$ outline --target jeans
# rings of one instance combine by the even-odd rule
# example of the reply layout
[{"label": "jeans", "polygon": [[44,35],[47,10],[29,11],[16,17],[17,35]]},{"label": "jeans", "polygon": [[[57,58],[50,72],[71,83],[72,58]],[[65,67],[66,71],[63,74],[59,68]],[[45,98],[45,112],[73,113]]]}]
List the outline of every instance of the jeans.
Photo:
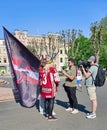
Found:
[{"label": "jeans", "polygon": [[39,105],[39,110],[42,115],[46,115],[45,114],[44,101],[45,99],[41,97],[40,96]]},{"label": "jeans", "polygon": [[46,100],[44,102],[45,106],[45,110],[46,114],[49,114],[47,115],[52,116],[53,109],[54,107],[54,103],[55,97],[51,98],[44,99]]},{"label": "jeans", "polygon": [[78,109],[78,103],[76,95],[76,87],[71,87],[65,86],[64,88],[67,94],[68,100],[69,98],[70,107],[76,109]]}]

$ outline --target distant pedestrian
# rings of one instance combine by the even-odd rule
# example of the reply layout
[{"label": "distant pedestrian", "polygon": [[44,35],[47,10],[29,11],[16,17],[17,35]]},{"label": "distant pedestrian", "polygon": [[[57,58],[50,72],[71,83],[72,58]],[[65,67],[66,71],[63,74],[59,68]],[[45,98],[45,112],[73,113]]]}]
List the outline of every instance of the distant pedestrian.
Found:
[{"label": "distant pedestrian", "polygon": [[82,79],[82,72],[80,67],[78,67],[77,70],[76,80],[76,84],[77,90],[78,90],[82,91],[82,87],[81,83]]}]

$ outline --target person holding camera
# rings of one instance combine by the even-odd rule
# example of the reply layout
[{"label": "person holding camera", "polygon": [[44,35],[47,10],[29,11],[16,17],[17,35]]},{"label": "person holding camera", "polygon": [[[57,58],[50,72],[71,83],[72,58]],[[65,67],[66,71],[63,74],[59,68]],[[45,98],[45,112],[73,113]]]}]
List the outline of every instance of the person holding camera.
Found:
[{"label": "person holding camera", "polygon": [[96,118],[97,103],[96,90],[96,86],[94,84],[93,78],[94,80],[97,74],[98,68],[96,65],[97,65],[96,61],[96,57],[95,56],[91,56],[88,60],[88,61],[90,64],[90,66],[88,70],[86,70],[82,65],[82,69],[85,77],[85,85],[87,89],[87,92],[91,101],[92,105],[92,108],[90,109],[92,109],[90,113],[89,114],[88,112],[86,117],[92,119]]},{"label": "person holding camera", "polygon": [[64,84],[64,88],[67,94],[67,98],[68,96],[70,106],[65,110],[68,111],[69,111],[73,114],[75,114],[79,112],[78,109],[78,103],[76,95],[76,68],[74,63],[74,59],[72,58],[71,57],[68,61],[68,65],[69,69],[66,73],[66,71],[62,69],[62,73],[66,76],[66,79]]}]

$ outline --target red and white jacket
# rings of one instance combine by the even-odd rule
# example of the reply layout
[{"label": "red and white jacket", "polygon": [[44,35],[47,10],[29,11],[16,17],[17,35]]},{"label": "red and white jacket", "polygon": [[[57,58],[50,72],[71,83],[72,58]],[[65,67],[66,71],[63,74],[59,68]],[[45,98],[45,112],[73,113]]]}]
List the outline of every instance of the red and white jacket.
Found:
[{"label": "red and white jacket", "polygon": [[40,79],[41,93],[41,97],[44,98],[51,98],[55,97],[55,95],[57,91],[57,87],[60,81],[59,75],[56,69],[52,67],[50,67],[47,71],[46,68],[44,68],[40,67],[39,72]]}]

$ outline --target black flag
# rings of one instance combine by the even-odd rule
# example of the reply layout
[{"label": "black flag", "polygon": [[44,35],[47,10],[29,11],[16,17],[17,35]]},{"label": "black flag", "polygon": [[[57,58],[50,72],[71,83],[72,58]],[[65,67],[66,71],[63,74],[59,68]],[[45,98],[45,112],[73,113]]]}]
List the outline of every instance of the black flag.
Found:
[{"label": "black flag", "polygon": [[14,86],[18,91],[19,92],[22,104],[23,105],[26,107],[30,107],[34,106],[37,98],[37,88],[39,81],[39,74],[38,69],[40,64],[40,60],[31,53],[23,44],[10,33],[7,29],[3,27],[4,33],[4,38],[6,47],[9,60],[11,72],[12,73],[13,81],[15,86]]}]

